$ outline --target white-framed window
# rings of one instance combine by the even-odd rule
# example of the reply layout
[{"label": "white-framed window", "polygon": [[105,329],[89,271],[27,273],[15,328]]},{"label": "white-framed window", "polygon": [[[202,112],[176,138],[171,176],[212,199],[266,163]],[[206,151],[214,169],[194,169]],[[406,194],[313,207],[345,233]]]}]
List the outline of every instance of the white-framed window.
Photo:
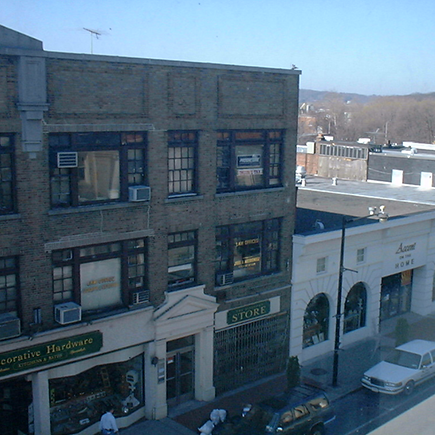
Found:
[{"label": "white-framed window", "polygon": [[356,260],[357,264],[364,263],[366,259],[366,248],[359,248],[361,249],[357,249]]},{"label": "white-framed window", "polygon": [[317,259],[316,270],[316,272],[317,274],[324,273],[327,271],[327,257],[322,257]]}]

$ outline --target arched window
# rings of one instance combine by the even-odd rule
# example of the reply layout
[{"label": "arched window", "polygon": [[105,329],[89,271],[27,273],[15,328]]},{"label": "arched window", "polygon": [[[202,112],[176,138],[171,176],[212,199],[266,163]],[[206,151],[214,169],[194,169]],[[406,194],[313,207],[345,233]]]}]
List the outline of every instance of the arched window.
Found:
[{"label": "arched window", "polygon": [[356,330],[365,326],[366,324],[367,296],[367,292],[364,284],[360,282],[352,287],[348,294],[345,302],[344,313],[344,333],[347,333]]},{"label": "arched window", "polygon": [[305,348],[324,341],[328,339],[329,313],[330,309],[328,300],[325,294],[322,293],[315,296],[309,303],[305,311],[304,317],[303,336],[303,347]]}]

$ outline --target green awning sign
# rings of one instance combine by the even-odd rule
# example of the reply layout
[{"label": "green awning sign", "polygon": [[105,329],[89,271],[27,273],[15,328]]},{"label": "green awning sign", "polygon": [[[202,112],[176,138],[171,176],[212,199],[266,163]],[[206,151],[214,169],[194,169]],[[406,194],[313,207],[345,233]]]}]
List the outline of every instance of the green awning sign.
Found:
[{"label": "green awning sign", "polygon": [[98,331],[90,333],[45,343],[40,345],[4,353],[0,355],[0,376],[4,376],[35,368],[49,364],[67,360],[100,351],[102,344],[102,333]]},{"label": "green awning sign", "polygon": [[227,316],[227,324],[233,324],[250,320],[255,318],[263,316],[270,313],[270,301],[264,301],[251,305],[242,307],[228,311]]}]

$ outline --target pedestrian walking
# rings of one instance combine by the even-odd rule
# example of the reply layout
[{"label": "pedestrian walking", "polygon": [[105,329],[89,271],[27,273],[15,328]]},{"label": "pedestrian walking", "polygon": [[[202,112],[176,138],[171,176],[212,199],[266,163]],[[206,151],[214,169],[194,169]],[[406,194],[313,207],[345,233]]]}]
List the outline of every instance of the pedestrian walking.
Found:
[{"label": "pedestrian walking", "polygon": [[100,430],[102,434],[103,435],[114,435],[119,433],[115,418],[113,414],[114,410],[114,408],[110,408],[105,414],[103,414],[100,420]]}]

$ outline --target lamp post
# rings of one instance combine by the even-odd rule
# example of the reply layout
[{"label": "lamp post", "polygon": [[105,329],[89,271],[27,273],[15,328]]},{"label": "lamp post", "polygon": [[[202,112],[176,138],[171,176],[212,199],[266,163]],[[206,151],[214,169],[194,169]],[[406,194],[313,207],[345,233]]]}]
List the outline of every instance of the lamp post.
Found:
[{"label": "lamp post", "polygon": [[355,218],[347,218],[346,216],[342,216],[341,238],[340,248],[339,267],[337,301],[335,333],[334,351],[333,360],[333,372],[332,383],[333,387],[337,387],[339,357],[340,343],[341,321],[342,311],[341,313],[343,278],[343,274],[345,270],[351,270],[344,267],[344,257],[345,237],[346,225],[372,216],[376,216],[380,222],[386,222],[388,219],[388,214],[385,213],[385,206],[380,206],[379,210],[375,207],[369,207],[369,214],[366,216]]}]

